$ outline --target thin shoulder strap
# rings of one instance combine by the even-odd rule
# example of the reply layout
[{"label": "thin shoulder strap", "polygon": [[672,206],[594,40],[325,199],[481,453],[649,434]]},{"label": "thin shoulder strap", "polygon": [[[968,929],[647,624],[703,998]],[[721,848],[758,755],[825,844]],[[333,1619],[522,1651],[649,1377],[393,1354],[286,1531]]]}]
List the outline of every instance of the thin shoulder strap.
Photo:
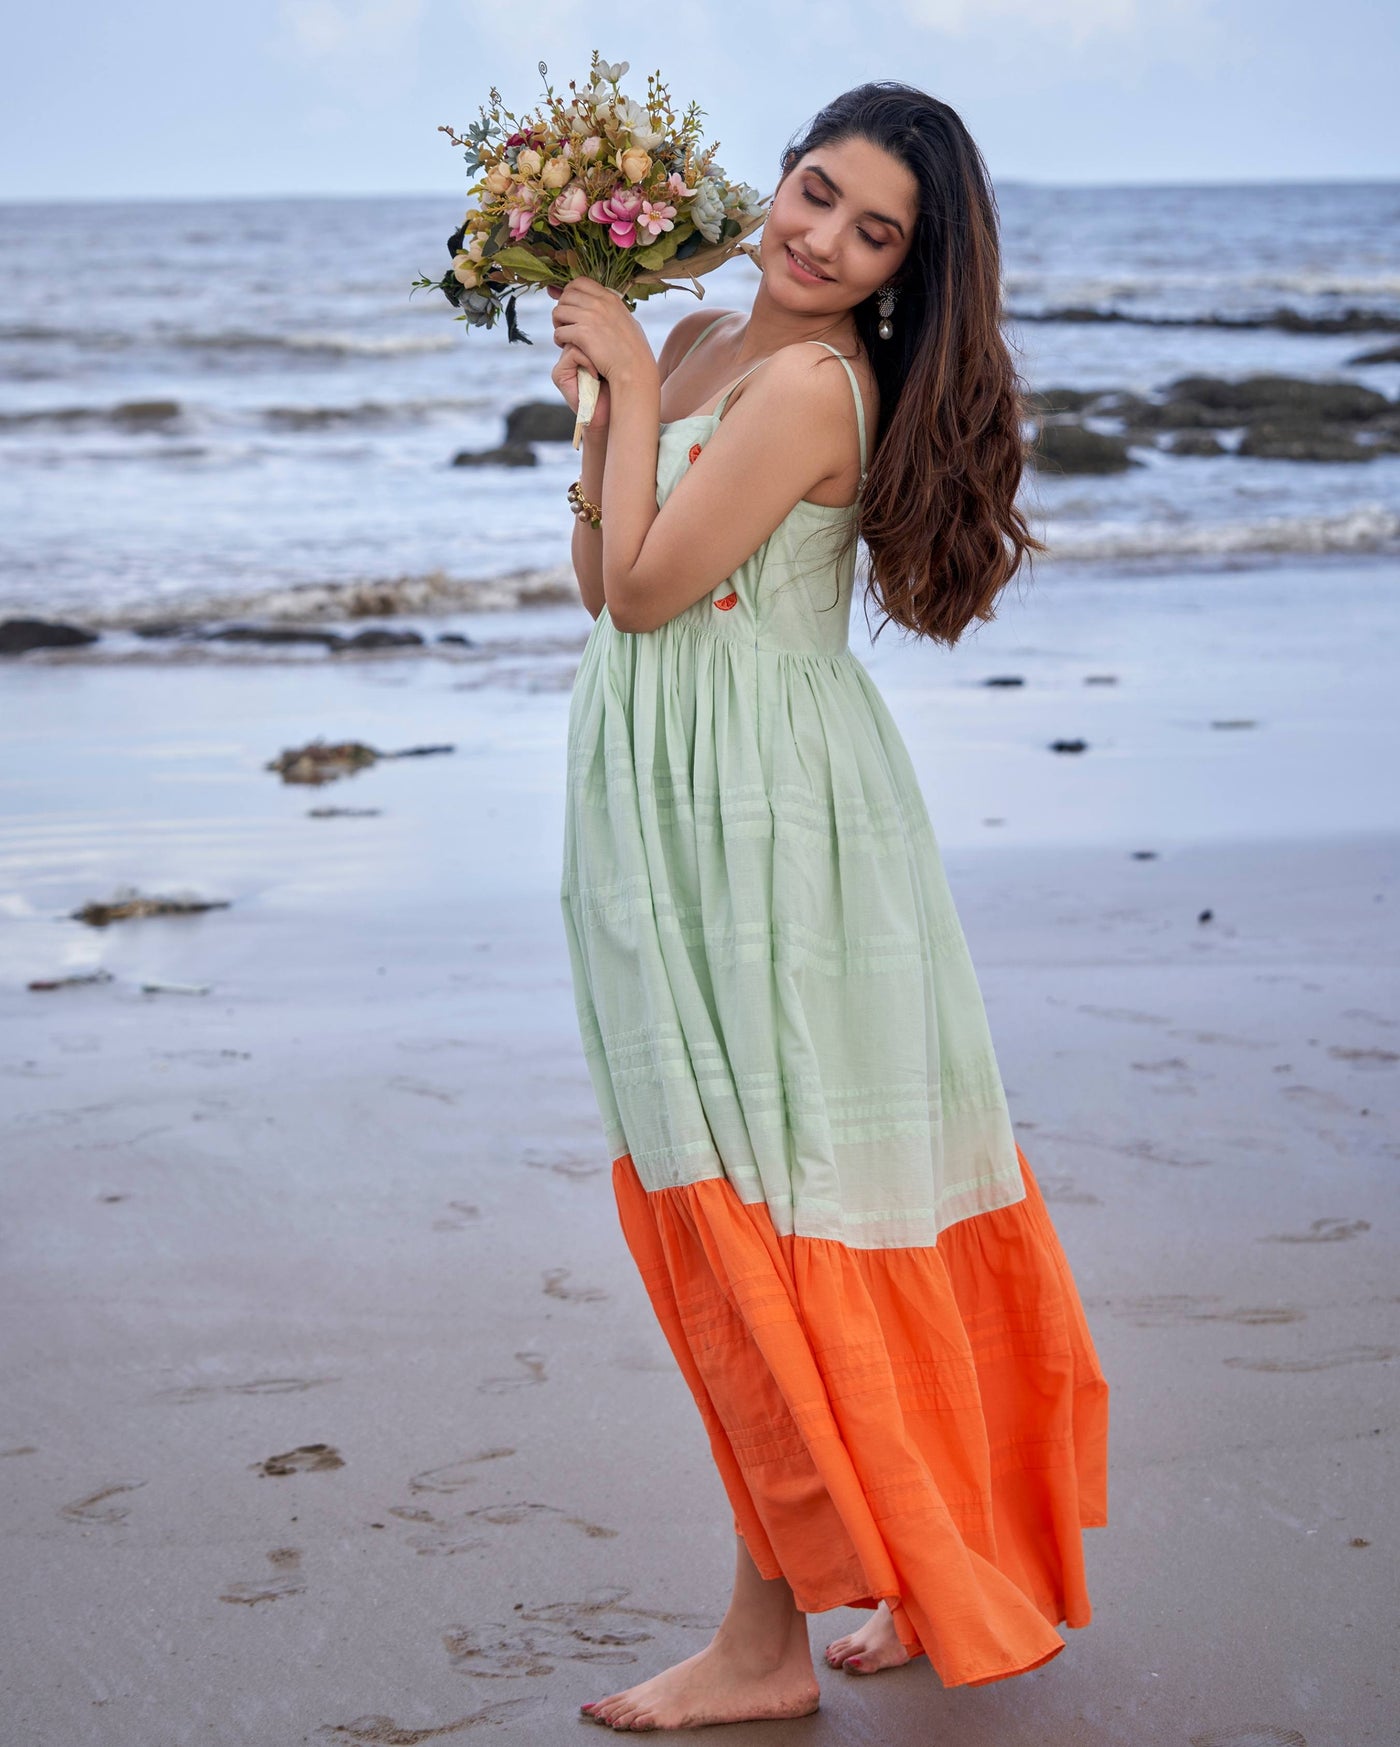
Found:
[{"label": "thin shoulder strap", "polygon": [[[849,362],[839,350],[826,341],[803,342],[822,344],[841,361],[851,384],[858,420],[861,466],[860,483],[863,488],[868,470],[867,435],[864,403],[856,376]],[[716,408],[716,418],[721,417],[731,395],[750,373],[769,360],[765,358],[759,360],[730,386]]]},{"label": "thin shoulder strap", "polygon": [[861,484],[864,484],[868,467],[866,421],[864,403],[857,378],[851,364],[839,350],[825,341],[814,341],[825,347],[841,360],[851,384],[857,414],[859,433],[861,465]]},{"label": "thin shoulder strap", "polygon": [[691,345],[678,363],[684,363],[694,351],[726,317],[723,313],[706,327]]}]

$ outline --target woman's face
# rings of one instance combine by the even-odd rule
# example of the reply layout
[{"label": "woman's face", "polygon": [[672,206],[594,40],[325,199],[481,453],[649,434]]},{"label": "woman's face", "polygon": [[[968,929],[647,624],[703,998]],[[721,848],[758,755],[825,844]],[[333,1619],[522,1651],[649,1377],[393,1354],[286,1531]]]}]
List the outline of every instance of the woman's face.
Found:
[{"label": "woman's face", "polygon": [[766,292],[787,310],[817,315],[849,310],[894,277],[908,255],[918,214],[918,183],[912,172],[899,160],[864,138],[854,137],[819,147],[798,159],[779,184],[764,225],[759,250]]}]

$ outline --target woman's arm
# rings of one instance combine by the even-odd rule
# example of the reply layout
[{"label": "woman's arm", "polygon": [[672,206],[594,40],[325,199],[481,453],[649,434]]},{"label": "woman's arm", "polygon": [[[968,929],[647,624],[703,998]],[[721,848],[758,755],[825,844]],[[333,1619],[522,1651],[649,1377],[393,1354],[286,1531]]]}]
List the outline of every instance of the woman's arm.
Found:
[{"label": "woman's arm", "polygon": [[[582,600],[590,615],[596,620],[605,603],[602,530],[576,517],[571,542],[571,556]],[[582,439],[580,489],[587,500],[601,506],[609,441],[610,392],[605,385],[598,410],[604,415],[601,424],[596,420],[585,428]],[[713,310],[699,310],[682,317],[667,335],[658,360],[659,380],[664,381],[690,347],[700,325],[707,326],[717,318]],[[566,348],[552,376],[573,410],[577,410],[576,374],[581,357],[574,348]]]},{"label": "woman's arm", "polygon": [[609,436],[603,471],[601,544],[604,599],[617,630],[638,632],[656,629],[699,600],[760,547],[801,498],[848,467],[855,436],[855,410],[844,371],[830,353],[803,346],[783,347],[746,382],[703,450],[659,510],[655,486],[659,436],[660,372],[639,324],[617,295],[587,278],[574,281],[558,295],[554,317],[556,344],[579,349],[609,386]]},{"label": "woman's arm", "polygon": [[803,497],[847,468],[859,447],[854,404],[844,370],[831,352],[796,345],[772,355],[744,384],[659,512],[652,492],[644,503],[633,469],[649,452],[654,471],[657,394],[651,385],[624,374],[614,378],[613,432],[604,473],[603,522],[603,583],[610,615],[618,630],[644,632],[659,628],[709,593],[758,550]]}]

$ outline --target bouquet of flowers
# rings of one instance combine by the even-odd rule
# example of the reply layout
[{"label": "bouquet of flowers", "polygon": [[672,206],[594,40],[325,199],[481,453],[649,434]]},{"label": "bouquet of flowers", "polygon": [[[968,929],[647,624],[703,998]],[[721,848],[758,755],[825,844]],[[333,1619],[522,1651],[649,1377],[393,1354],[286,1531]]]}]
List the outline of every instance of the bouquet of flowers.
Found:
[{"label": "bouquet of flowers", "polygon": [[[693,101],[679,119],[659,72],[649,77],[645,104],[624,96],[617,87],[629,63],[610,65],[593,52],[590,82],[583,92],[570,80],[567,96],[550,88],[545,62],[538,63],[546,94],[538,110],[520,118],[505,108],[496,88],[464,136],[441,126],[478,175],[469,192],[476,202],[447,242],[453,265],[440,280],[420,276],[412,287],[440,289],[469,325],[490,328],[504,312],[510,341],[530,342],[516,321],[515,300],[531,286],[562,286],[585,275],[618,292],[631,310],[637,301],[684,281],[701,298],[698,279],[740,251],[755,255],[742,241],[766,217],[767,201],[747,184],[730,182],[701,140],[701,111]],[[589,372],[580,370],[575,448],[594,411],[600,384]]]}]

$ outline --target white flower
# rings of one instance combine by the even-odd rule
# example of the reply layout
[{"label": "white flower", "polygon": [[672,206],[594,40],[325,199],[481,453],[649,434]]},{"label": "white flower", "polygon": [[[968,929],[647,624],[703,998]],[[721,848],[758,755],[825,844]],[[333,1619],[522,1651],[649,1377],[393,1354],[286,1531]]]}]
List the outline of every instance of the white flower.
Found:
[{"label": "white flower", "polygon": [[636,100],[620,99],[615,106],[616,119],[628,132],[634,145],[649,153],[655,152],[663,142],[664,135],[652,129],[648,112]]},{"label": "white flower", "polygon": [[757,189],[746,183],[740,183],[730,187],[725,194],[725,205],[740,218],[754,215],[761,209],[764,199]]},{"label": "white flower", "polygon": [[713,178],[705,177],[700,181],[690,216],[698,231],[711,243],[719,242],[725,210],[719,184]]},{"label": "white flower", "polygon": [[600,60],[594,77],[595,83],[604,82],[610,83],[615,85],[629,69],[629,63],[625,61],[610,66],[607,62]]}]

